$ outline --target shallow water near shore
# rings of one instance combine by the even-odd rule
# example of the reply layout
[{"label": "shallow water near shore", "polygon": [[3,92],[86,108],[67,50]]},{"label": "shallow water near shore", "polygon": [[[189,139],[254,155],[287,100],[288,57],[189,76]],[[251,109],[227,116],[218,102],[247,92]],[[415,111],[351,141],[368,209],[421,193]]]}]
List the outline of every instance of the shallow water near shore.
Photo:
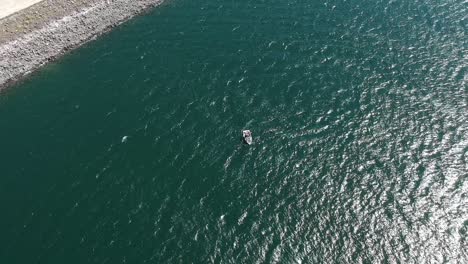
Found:
[{"label": "shallow water near shore", "polygon": [[[467,4],[462,1],[331,1],[199,1],[176,0],[167,2],[147,15],[139,17],[47,66],[20,83],[0,94],[0,228],[0,263],[392,263],[467,262],[468,203],[467,166],[468,135],[466,33]],[[241,142],[241,130],[246,128],[253,132],[254,144],[248,147]]]}]

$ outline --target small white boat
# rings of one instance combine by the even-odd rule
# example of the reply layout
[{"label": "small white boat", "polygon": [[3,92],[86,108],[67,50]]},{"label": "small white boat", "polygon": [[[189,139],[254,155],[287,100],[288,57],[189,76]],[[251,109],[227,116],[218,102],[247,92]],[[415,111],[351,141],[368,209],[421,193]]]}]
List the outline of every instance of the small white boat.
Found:
[{"label": "small white boat", "polygon": [[246,144],[251,145],[252,143],[252,135],[250,130],[243,130],[242,133],[243,139]]}]

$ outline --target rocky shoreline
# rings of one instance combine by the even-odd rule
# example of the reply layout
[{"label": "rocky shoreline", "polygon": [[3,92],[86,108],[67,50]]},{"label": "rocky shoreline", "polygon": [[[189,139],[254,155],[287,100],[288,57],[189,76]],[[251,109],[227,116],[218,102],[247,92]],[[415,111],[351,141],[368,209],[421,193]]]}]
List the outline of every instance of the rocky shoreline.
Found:
[{"label": "rocky shoreline", "polygon": [[89,41],[138,14],[162,3],[164,0],[73,0],[69,1],[57,0],[46,0],[31,7],[0,20],[0,90],[1,90],[47,63],[69,51]]}]

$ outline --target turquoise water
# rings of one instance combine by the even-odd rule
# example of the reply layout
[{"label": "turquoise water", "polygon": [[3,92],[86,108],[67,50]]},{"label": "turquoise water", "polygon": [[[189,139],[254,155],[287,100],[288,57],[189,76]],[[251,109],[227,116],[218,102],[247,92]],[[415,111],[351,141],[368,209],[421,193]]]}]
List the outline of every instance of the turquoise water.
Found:
[{"label": "turquoise water", "polygon": [[[467,262],[468,200],[468,170],[467,21],[468,5],[464,0],[442,1],[344,1],[277,0],[267,1],[206,1],[169,0],[147,15],[135,19],[44,68],[0,95],[0,263],[460,263]],[[239,137],[243,128],[252,129],[254,140],[253,146],[243,145]]]}]

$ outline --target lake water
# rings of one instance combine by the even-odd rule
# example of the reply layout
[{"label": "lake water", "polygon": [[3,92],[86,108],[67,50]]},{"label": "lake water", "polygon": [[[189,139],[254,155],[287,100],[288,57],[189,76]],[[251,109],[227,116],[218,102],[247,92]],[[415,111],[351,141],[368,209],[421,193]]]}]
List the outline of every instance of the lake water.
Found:
[{"label": "lake water", "polygon": [[[131,21],[47,66],[0,95],[0,263],[376,263],[466,263],[468,258],[468,161],[467,22],[468,6],[466,1],[294,0],[249,1],[213,0],[208,1],[168,0],[161,7]],[[241,129],[252,130],[254,142],[250,147],[241,143]]]}]

